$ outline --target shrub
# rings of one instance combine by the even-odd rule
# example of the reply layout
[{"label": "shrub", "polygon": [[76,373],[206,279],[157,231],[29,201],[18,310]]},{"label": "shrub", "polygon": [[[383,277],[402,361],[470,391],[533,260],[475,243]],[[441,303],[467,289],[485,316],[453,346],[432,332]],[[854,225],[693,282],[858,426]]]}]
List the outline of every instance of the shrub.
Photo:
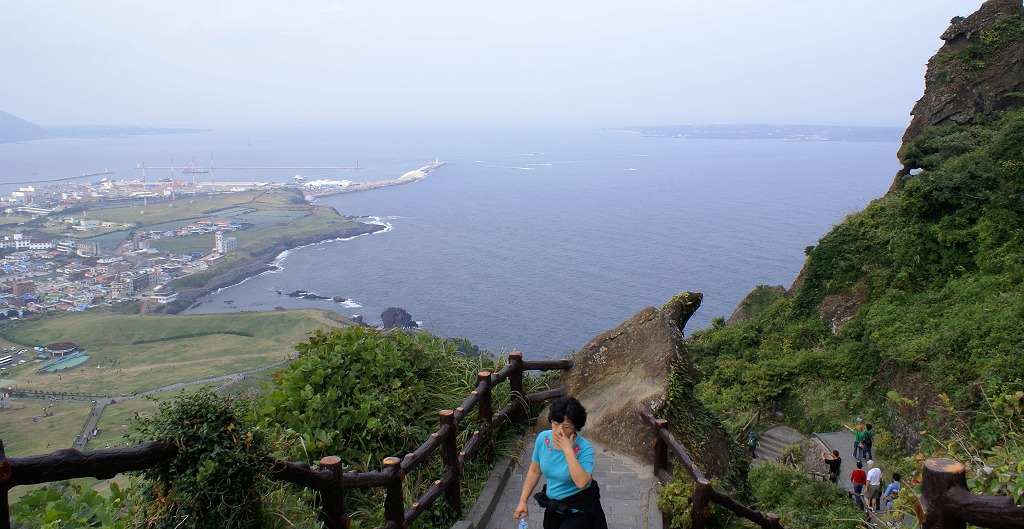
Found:
[{"label": "shrub", "polygon": [[179,452],[174,459],[141,472],[140,501],[136,508],[136,525],[145,528],[190,529],[255,528],[264,527],[263,497],[267,489],[267,467],[264,460],[269,451],[263,431],[246,425],[232,400],[218,397],[210,391],[206,390],[161,403],[157,414],[137,420],[133,441],[156,440],[174,444]]},{"label": "shrub", "polygon": [[817,481],[805,475],[802,471],[793,469],[774,463],[763,463],[751,469],[749,475],[757,507],[764,512],[771,512],[779,515],[783,526],[794,529],[854,529],[860,527],[863,514],[853,503],[846,491],[827,482]]}]

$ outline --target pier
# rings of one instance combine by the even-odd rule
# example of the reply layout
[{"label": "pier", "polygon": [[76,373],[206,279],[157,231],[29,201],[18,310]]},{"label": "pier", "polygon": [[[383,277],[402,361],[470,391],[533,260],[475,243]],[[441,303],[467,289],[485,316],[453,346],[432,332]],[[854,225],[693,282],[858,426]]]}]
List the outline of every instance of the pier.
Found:
[{"label": "pier", "polygon": [[446,165],[446,162],[436,160],[416,170],[409,171],[397,178],[370,182],[356,182],[344,187],[334,187],[310,192],[306,194],[307,200],[310,200],[338,194],[349,193],[406,184],[414,182],[423,179],[430,173]]}]

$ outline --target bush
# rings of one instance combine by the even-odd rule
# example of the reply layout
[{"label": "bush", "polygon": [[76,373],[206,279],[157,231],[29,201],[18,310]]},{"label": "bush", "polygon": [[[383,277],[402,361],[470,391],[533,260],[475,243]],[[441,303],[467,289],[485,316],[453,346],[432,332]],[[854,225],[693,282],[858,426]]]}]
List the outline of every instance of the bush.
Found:
[{"label": "bush", "polygon": [[141,472],[140,502],[136,507],[136,526],[149,528],[190,529],[255,528],[264,527],[263,497],[267,489],[267,468],[265,458],[269,451],[263,431],[246,425],[232,400],[218,397],[210,391],[206,390],[161,403],[155,415],[137,420],[133,441],[157,440],[174,444],[179,452],[174,459]]},{"label": "bush", "polygon": [[813,480],[802,472],[774,463],[763,463],[750,470],[749,475],[757,507],[763,512],[771,512],[780,516],[782,525],[792,529],[854,529],[862,526],[863,513],[855,506],[846,491],[826,482]]}]

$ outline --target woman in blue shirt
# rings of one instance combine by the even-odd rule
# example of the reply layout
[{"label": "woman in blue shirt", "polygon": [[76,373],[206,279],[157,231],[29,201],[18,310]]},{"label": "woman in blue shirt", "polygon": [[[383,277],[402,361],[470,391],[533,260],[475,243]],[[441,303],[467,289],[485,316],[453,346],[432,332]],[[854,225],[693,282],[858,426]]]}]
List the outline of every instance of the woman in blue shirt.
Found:
[{"label": "woman in blue shirt", "polygon": [[560,397],[551,403],[549,411],[551,430],[542,432],[536,439],[531,464],[524,481],[519,503],[514,514],[515,520],[528,516],[528,500],[542,475],[548,480],[543,490],[536,495],[538,502],[545,509],[543,529],[607,529],[607,523],[600,502],[599,484],[593,479],[594,451],[592,445],[577,433],[586,423],[586,411],[576,398]]}]

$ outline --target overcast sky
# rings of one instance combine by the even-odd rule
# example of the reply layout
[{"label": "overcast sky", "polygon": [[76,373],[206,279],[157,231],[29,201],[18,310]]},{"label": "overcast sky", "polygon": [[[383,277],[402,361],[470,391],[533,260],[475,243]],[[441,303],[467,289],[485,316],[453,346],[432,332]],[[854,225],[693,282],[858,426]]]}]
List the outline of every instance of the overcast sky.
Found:
[{"label": "overcast sky", "polygon": [[518,0],[514,2],[427,0],[130,0],[0,0],[0,109],[41,125],[82,124],[131,124],[161,126],[410,125],[620,126],[695,123],[766,123],[906,126],[913,103],[922,94],[925,63],[943,43],[939,38],[952,17],[975,12],[982,0]]}]

